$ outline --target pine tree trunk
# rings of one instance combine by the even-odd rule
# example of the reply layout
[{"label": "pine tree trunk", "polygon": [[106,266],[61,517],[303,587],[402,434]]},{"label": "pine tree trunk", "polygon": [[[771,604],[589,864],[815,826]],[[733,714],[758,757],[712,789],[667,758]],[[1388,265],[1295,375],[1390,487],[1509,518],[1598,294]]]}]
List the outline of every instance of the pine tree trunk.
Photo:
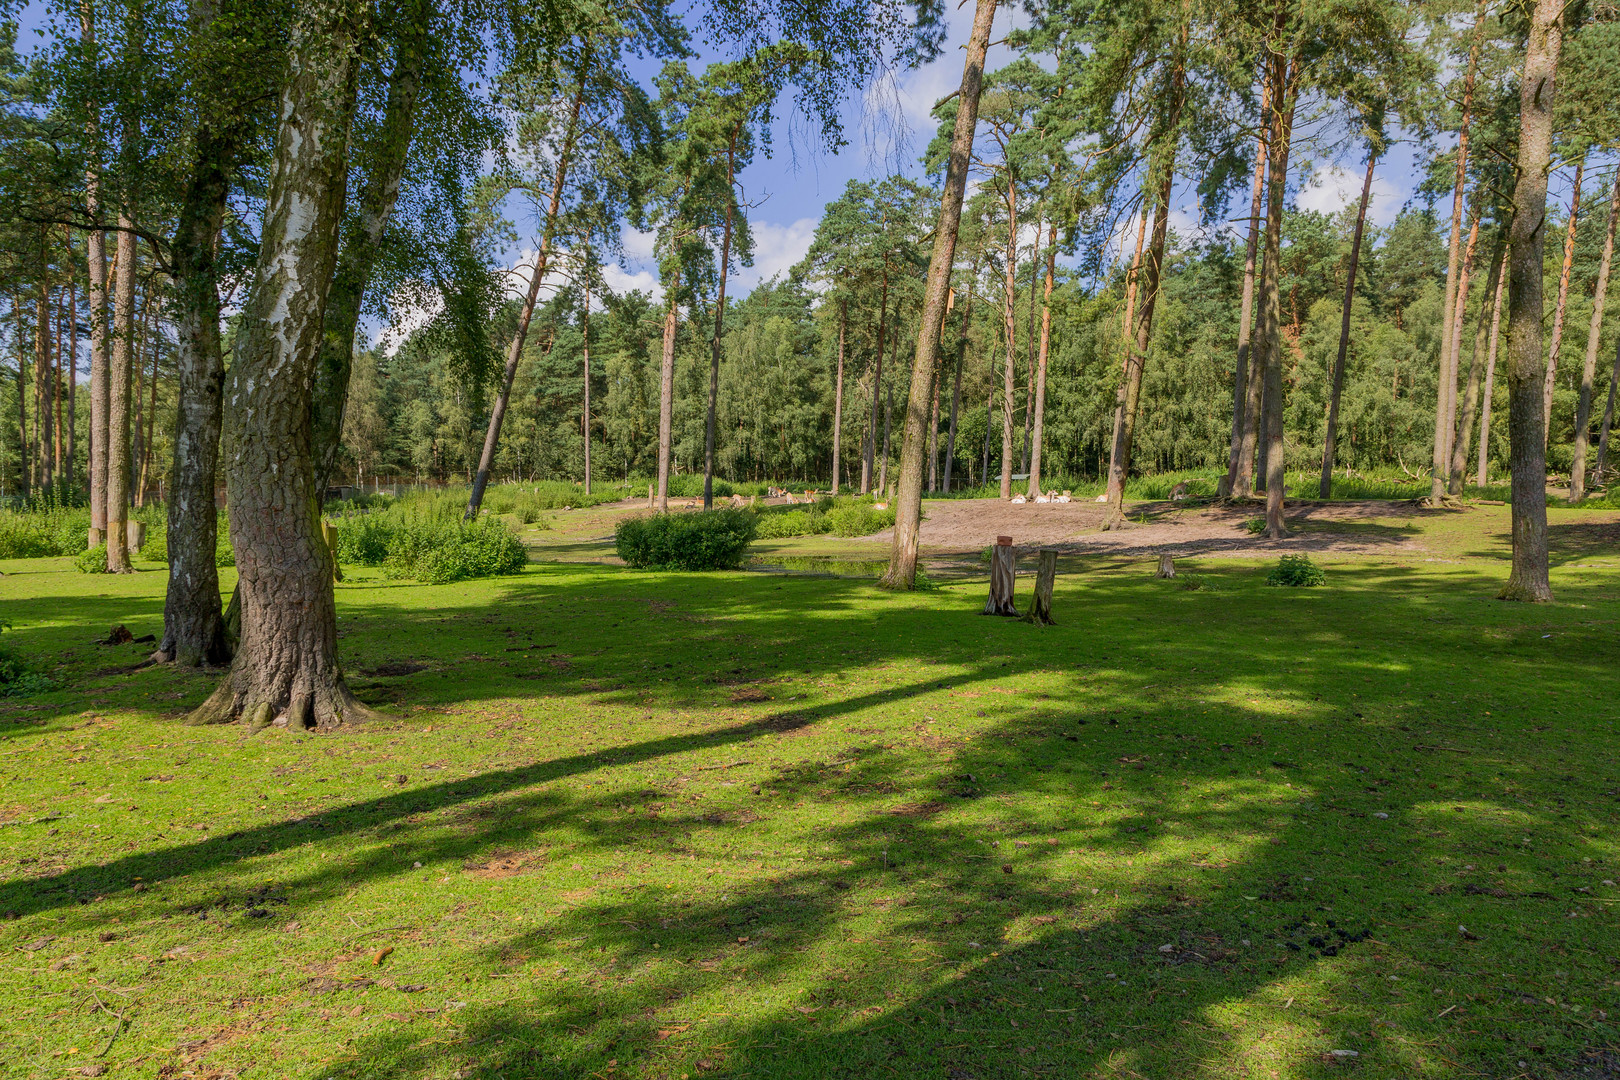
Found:
[{"label": "pine tree trunk", "polygon": [[1492,321],[1492,310],[1499,301],[1503,265],[1506,247],[1506,234],[1502,233],[1492,257],[1491,270],[1479,316],[1461,412],[1453,445],[1447,491],[1452,496],[1462,495],[1475,414],[1479,401],[1482,357]]},{"label": "pine tree trunk", "polygon": [[127,541],[127,527],[130,492],[131,381],[134,345],[134,290],[136,271],[135,239],[128,219],[120,214],[116,242],[118,264],[114,286],[113,311],[113,329],[109,370],[106,539],[108,571],[127,574],[131,569]]},{"label": "pine tree trunk", "polygon": [[229,522],[238,565],[241,637],[233,666],[214,695],[192,715],[196,723],[246,719],[252,729],[279,722],[293,729],[336,727],[369,714],[349,693],[338,658],[332,556],[322,534],[311,421],[313,385],[322,347],[325,309],[338,255],[364,7],[353,0],[303,8],[291,31],[289,62],[263,215],[259,255],[243,312],[224,395],[227,406],[222,447],[229,500]]},{"label": "pine tree trunk", "polygon": [[[964,366],[971,307],[973,299],[971,282],[963,304],[963,311],[960,321],[955,361],[952,394],[943,473],[943,491],[948,494],[952,489],[955,447],[961,398],[962,371]],[[972,268],[970,281],[976,281],[978,269],[976,263]]]},{"label": "pine tree trunk", "polygon": [[1233,388],[1233,419],[1228,471],[1221,493],[1247,499],[1253,494],[1254,461],[1258,431],[1258,417],[1262,384],[1252,363],[1252,326],[1258,250],[1261,233],[1262,202],[1268,157],[1267,136],[1269,131],[1272,88],[1269,75],[1263,79],[1260,128],[1252,177],[1250,222],[1244,271]]},{"label": "pine tree trunk", "polygon": [[890,452],[890,442],[892,411],[892,384],[885,387],[885,403],[883,411],[883,429],[882,452],[877,489],[881,497],[886,497],[888,490],[888,468]]},{"label": "pine tree trunk", "polygon": [[152,335],[152,367],[148,390],[148,403],[145,413],[145,432],[143,437],[137,491],[136,505],[142,507],[146,506],[151,462],[152,461],[155,429],[155,419],[160,357],[156,335]]},{"label": "pine tree trunk", "polygon": [[1543,444],[1550,441],[1550,424],[1554,401],[1555,378],[1560,354],[1574,254],[1584,166],[1584,159],[1577,164],[1574,180],[1571,207],[1566,233],[1562,266],[1545,371],[1543,395],[1544,410],[1543,421]]},{"label": "pine tree trunk", "polygon": [[928,465],[927,490],[931,493],[937,493],[939,480],[938,443],[938,435],[940,411],[941,379],[936,365],[928,431]]},{"label": "pine tree trunk", "polygon": [[669,286],[667,307],[663,325],[660,371],[659,426],[658,439],[658,469],[654,507],[658,513],[668,513],[668,490],[671,464],[672,444],[675,345],[678,328],[678,310],[676,302],[678,279]]},{"label": "pine tree trunk", "polygon": [[56,466],[54,453],[55,431],[53,412],[55,389],[52,367],[48,273],[48,259],[45,247],[46,232],[41,229],[39,278],[36,284],[34,351],[35,373],[35,425],[37,444],[39,485],[42,491],[51,488],[55,478]]},{"label": "pine tree trunk", "polygon": [[733,192],[736,143],[739,133],[737,129],[733,129],[727,151],[727,201],[724,222],[711,353],[705,435],[705,464],[703,498],[703,510],[713,509],[713,483],[719,375],[730,251],[733,230],[735,203]]},{"label": "pine tree trunk", "polygon": [[1471,223],[1454,301],[1452,324],[1444,328],[1446,354],[1449,358],[1448,364],[1449,376],[1442,386],[1443,400],[1436,413],[1444,420],[1443,449],[1446,467],[1441,475],[1443,480],[1441,497],[1437,498],[1432,494],[1433,482],[1432,476],[1430,505],[1443,505],[1449,494],[1450,463],[1456,455],[1458,415],[1457,378],[1460,373],[1460,344],[1472,276],[1476,260],[1480,221],[1476,213]]},{"label": "pine tree trunk", "polygon": [[1458,286],[1461,255],[1461,236],[1470,132],[1471,110],[1480,47],[1484,5],[1483,0],[1476,11],[1474,40],[1465,77],[1455,168],[1453,201],[1442,325],[1442,334],[1431,477],[1430,502],[1437,503],[1443,500],[1450,457],[1450,442],[1454,428],[1457,367],[1452,332],[1458,306]]},{"label": "pine tree trunk", "polygon": [[67,309],[69,345],[68,362],[66,466],[64,472],[65,482],[70,490],[75,487],[74,472],[76,466],[77,434],[76,426],[78,318],[77,313],[76,280],[70,269]]},{"label": "pine tree trunk", "polygon": [[1013,432],[1017,358],[1015,333],[1016,323],[1016,290],[1017,208],[1016,185],[1009,169],[1005,198],[1008,214],[1008,233],[1004,259],[1004,307],[1003,330],[1005,339],[1006,361],[1003,368],[1002,409],[1002,442],[999,497],[1003,500],[1011,499],[1011,474],[1015,468]]},{"label": "pine tree trunk", "polygon": [[[587,278],[582,316],[582,345],[584,374],[583,383],[583,417],[582,421],[583,439],[583,493],[587,496],[591,495],[592,482],[591,465],[591,408],[590,335],[590,313],[591,291],[589,279]],[[588,264],[586,270],[587,276],[591,270]]]},{"label": "pine tree trunk", "polygon": [[[868,420],[863,447],[862,474],[860,494],[866,494],[870,491],[874,474],[876,441],[885,343],[888,285],[887,258],[885,258],[879,308],[873,385]],[[899,306],[897,301],[896,309],[897,315]]]},{"label": "pine tree trunk", "polygon": [[923,431],[940,330],[948,294],[982,84],[984,62],[998,0],[978,0],[967,46],[957,117],[954,126],[928,272],[903,429],[899,484],[890,566],[881,583],[888,588],[907,590],[914,589],[921,510]]},{"label": "pine tree trunk", "polygon": [[1041,462],[1044,434],[1044,418],[1051,324],[1051,297],[1054,285],[1056,245],[1056,223],[1049,225],[1047,258],[1043,292],[1039,342],[1035,380],[1035,397],[1031,455],[1030,459],[1028,485],[1029,496],[1032,501],[1041,491]]},{"label": "pine tree trunk", "polygon": [[[1031,460],[1031,443],[1037,372],[1037,361],[1035,340],[1036,314],[1036,297],[1040,280],[1039,241],[1044,228],[1038,219],[1032,249],[1030,290],[1026,326],[1026,353],[1029,371],[1026,385],[1023,427],[1022,472],[1029,475]],[[1030,489],[1029,495],[1033,499],[1034,492]]]},{"label": "pine tree trunk", "polygon": [[1616,341],[1616,353],[1606,405],[1600,428],[1600,436],[1594,474],[1601,483],[1606,469],[1610,433],[1615,413],[1617,390],[1620,390],[1620,340]]},{"label": "pine tree trunk", "polygon": [[167,517],[168,578],[162,640],[152,659],[187,667],[229,662],[230,656],[223,617],[216,560],[217,518],[215,495],[225,373],[222,350],[216,245],[228,207],[229,179],[226,168],[235,150],[209,131],[200,132],[192,172],[180,209],[172,248],[177,341],[175,445]]},{"label": "pine tree trunk", "polygon": [[1586,481],[1586,467],[1593,392],[1608,282],[1615,244],[1617,221],[1620,217],[1620,171],[1617,171],[1595,289],[1577,410],[1570,496],[1571,503],[1579,502],[1585,497]]},{"label": "pine tree trunk", "polygon": [[[1484,387],[1481,396],[1481,415],[1478,451],[1476,485],[1483,488],[1487,481],[1490,424],[1493,405],[1495,373],[1500,339],[1501,318],[1508,275],[1507,262],[1511,250],[1510,246],[1503,254],[1495,295],[1492,304],[1490,335]],[[1511,225],[1504,235],[1510,237]]]},{"label": "pine tree trunk", "polygon": [[1530,24],[1520,98],[1521,113],[1508,284],[1509,328],[1506,354],[1509,395],[1510,464],[1512,477],[1512,571],[1500,599],[1540,602],[1551,600],[1546,509],[1545,412],[1542,373],[1543,270],[1547,189],[1552,137],[1552,115],[1556,69],[1561,49],[1563,0],[1537,0]]},{"label": "pine tree trunk", "polygon": [[[93,230],[86,233],[87,293],[91,335],[89,490],[91,520],[88,543],[92,549],[104,541],[107,518],[106,502],[109,392],[109,377],[107,309],[107,267],[104,232]],[[99,220],[99,173],[92,167],[86,174],[86,217],[92,221]],[[96,41],[90,3],[83,2],[80,9],[81,42],[89,50]],[[89,142],[94,146],[96,131],[92,125]]]},{"label": "pine tree trunk", "polygon": [[1347,281],[1341,316],[1341,326],[1336,357],[1333,369],[1326,425],[1322,470],[1319,486],[1319,499],[1330,499],[1332,472],[1335,455],[1336,427],[1345,372],[1355,287],[1367,208],[1378,155],[1376,151],[1369,155],[1348,264]]},{"label": "pine tree trunk", "polygon": [[1279,321],[1279,292],[1280,236],[1297,88],[1298,62],[1273,51],[1270,55],[1280,107],[1273,110],[1274,128],[1269,142],[1270,154],[1264,267],[1261,283],[1260,324],[1264,366],[1264,396],[1262,407],[1266,445],[1266,522],[1268,539],[1282,539],[1285,535],[1284,520],[1286,454],[1284,440],[1283,360]]},{"label": "pine tree trunk", "polygon": [[840,478],[841,416],[842,418],[847,318],[847,306],[845,300],[839,299],[839,321],[835,384],[835,395],[832,434],[832,470],[831,491],[835,497],[839,494]]},{"label": "pine tree trunk", "polygon": [[402,30],[396,44],[381,124],[367,146],[359,148],[356,158],[369,164],[360,192],[354,228],[344,237],[327,303],[324,340],[316,372],[312,422],[318,488],[324,501],[340,448],[358,325],[364,297],[372,279],[384,236],[398,197],[412,139],[431,26],[430,12],[427,3],[409,4],[397,22]]}]

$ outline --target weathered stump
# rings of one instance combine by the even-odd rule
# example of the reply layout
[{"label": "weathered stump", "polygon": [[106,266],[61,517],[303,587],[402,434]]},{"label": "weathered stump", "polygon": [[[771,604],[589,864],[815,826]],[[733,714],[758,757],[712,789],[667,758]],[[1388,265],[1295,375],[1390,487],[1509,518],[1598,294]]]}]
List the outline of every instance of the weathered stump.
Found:
[{"label": "weathered stump", "polygon": [[1172,579],[1176,577],[1176,572],[1172,555],[1167,554],[1160,554],[1158,569],[1155,576],[1160,579]]},{"label": "weathered stump", "polygon": [[337,527],[323,520],[321,526],[323,537],[332,557],[333,575],[334,581],[341,582],[343,578],[338,559],[338,547],[339,539]]},{"label": "weathered stump", "polygon": [[1016,571],[1016,557],[1011,538],[1006,536],[998,536],[996,544],[992,548],[991,572],[989,595],[983,614],[1016,617],[1017,613],[1014,595]]},{"label": "weathered stump", "polygon": [[1055,581],[1057,550],[1049,548],[1044,548],[1039,551],[1039,559],[1033,598],[1023,620],[1038,625],[1052,625],[1056,622],[1051,615],[1052,595]]},{"label": "weathered stump", "polygon": [[126,523],[127,550],[138,551],[143,547],[146,533],[146,527],[144,523],[130,518]]}]

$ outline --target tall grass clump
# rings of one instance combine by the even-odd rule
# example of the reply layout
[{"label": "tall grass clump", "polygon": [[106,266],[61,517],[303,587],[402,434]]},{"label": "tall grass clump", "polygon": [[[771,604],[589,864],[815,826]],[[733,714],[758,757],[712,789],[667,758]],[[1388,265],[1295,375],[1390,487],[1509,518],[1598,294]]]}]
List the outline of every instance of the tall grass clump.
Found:
[{"label": "tall grass clump", "polygon": [[667,571],[701,571],[739,568],[757,531],[760,517],[745,510],[727,508],[694,513],[663,514],[628,518],[620,521],[615,530],[616,553],[629,565],[639,569]]}]

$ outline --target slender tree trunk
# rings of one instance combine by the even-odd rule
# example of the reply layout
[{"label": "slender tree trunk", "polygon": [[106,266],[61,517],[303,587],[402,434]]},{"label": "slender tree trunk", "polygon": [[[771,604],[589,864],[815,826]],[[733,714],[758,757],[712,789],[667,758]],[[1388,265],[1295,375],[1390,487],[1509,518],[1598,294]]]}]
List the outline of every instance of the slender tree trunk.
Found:
[{"label": "slender tree trunk", "polygon": [[58,488],[65,491],[67,470],[64,458],[64,429],[63,418],[64,401],[63,381],[64,361],[62,315],[64,299],[59,292],[52,321],[54,342],[52,368],[54,441],[53,452],[55,471],[53,482]]},{"label": "slender tree trunk", "polygon": [[[1490,425],[1494,394],[1494,383],[1500,335],[1501,318],[1508,274],[1507,262],[1510,252],[1510,248],[1501,255],[1502,264],[1498,271],[1498,281],[1492,305],[1490,333],[1484,386],[1481,397],[1481,414],[1476,485],[1482,488],[1486,485],[1488,461]],[[1510,237],[1511,225],[1504,236]]]},{"label": "slender tree trunk", "polygon": [[[883,428],[882,455],[877,489],[881,497],[886,497],[888,490],[888,468],[890,452],[890,441],[892,414],[892,384],[885,387],[885,403],[883,413]],[[898,346],[898,333],[895,342]]]},{"label": "slender tree trunk", "polygon": [[230,178],[225,167],[235,149],[210,128],[200,133],[191,176],[181,202],[173,246],[177,343],[175,445],[167,513],[168,578],[162,640],[152,659],[186,667],[229,662],[230,652],[222,610],[216,556],[218,533],[215,497],[225,374],[220,333],[220,303],[216,246],[228,207]]},{"label": "slender tree trunk", "polygon": [[241,637],[233,666],[214,695],[192,715],[195,723],[245,719],[252,730],[278,721],[293,729],[336,727],[368,714],[348,690],[338,658],[332,554],[323,537],[311,422],[313,387],[322,347],[326,303],[337,261],[365,8],[352,0],[302,8],[293,25],[257,261],[225,386],[226,412],[222,447],[229,499],[229,521],[240,581]]},{"label": "slender tree trunk", "polygon": [[41,491],[50,488],[55,480],[56,466],[53,449],[56,437],[53,416],[55,389],[53,371],[50,329],[51,325],[48,274],[48,260],[45,242],[45,231],[41,229],[39,278],[36,284],[34,351],[35,377],[35,426],[37,443],[39,484]]},{"label": "slender tree trunk", "polygon": [[[928,431],[928,467],[927,488],[930,493],[937,493],[939,489],[938,435],[940,411],[941,381],[936,365]],[[943,340],[943,329],[940,336]]]},{"label": "slender tree trunk", "polygon": [[427,2],[408,3],[397,22],[402,30],[395,44],[394,65],[390,75],[382,122],[366,146],[357,148],[356,159],[367,163],[367,173],[361,186],[354,226],[344,238],[328,299],[325,321],[327,327],[316,372],[312,423],[318,486],[323,500],[335,467],[342,436],[358,324],[363,303],[398,196],[414,131],[414,121],[433,23]]},{"label": "slender tree trunk", "polygon": [[727,150],[727,201],[724,221],[710,366],[705,436],[705,464],[703,505],[705,510],[713,509],[713,482],[719,375],[730,251],[734,224],[735,199],[733,193],[736,144],[739,133],[734,127]]},{"label": "slender tree trunk", "polygon": [[133,348],[133,372],[131,462],[130,485],[132,507],[138,508],[142,505],[140,475],[145,456],[145,442],[144,407],[146,388],[146,356],[149,345],[152,301],[150,282],[148,288],[142,291],[137,334]]},{"label": "slender tree trunk", "polygon": [[1462,494],[1475,414],[1479,401],[1482,358],[1492,322],[1492,311],[1499,299],[1503,265],[1506,246],[1506,233],[1501,233],[1492,258],[1491,269],[1479,316],[1461,412],[1453,445],[1447,493],[1455,497]]},{"label": "slender tree trunk", "polygon": [[[91,337],[89,488],[91,522],[88,543],[92,549],[104,541],[107,517],[106,504],[109,391],[109,374],[107,329],[107,269],[104,232],[92,230],[86,234],[87,292]],[[99,172],[92,167],[86,174],[86,212],[89,221],[99,220]],[[89,0],[80,0],[81,43],[93,52],[95,39],[92,11]],[[92,146],[96,143],[96,128],[92,126],[89,133]]]},{"label": "slender tree trunk", "polygon": [[835,381],[835,395],[832,434],[832,473],[831,490],[835,497],[839,494],[840,480],[841,418],[842,417],[847,319],[847,306],[844,300],[840,298],[837,355]]},{"label": "slender tree trunk", "polygon": [[67,368],[68,374],[67,438],[66,449],[67,460],[64,472],[65,482],[70,489],[74,486],[74,472],[76,464],[77,439],[76,416],[77,384],[77,354],[78,336],[76,283],[74,275],[70,269],[67,309],[69,347]]},{"label": "slender tree trunk", "polygon": [[[953,384],[943,476],[943,490],[948,494],[952,489],[955,449],[961,393],[962,372],[964,364],[973,295],[971,282],[963,304],[963,311],[960,321]],[[976,281],[978,269],[976,263],[971,270],[972,280]]]},{"label": "slender tree trunk", "polygon": [[1460,345],[1472,275],[1476,260],[1480,220],[1476,212],[1471,223],[1454,300],[1452,323],[1444,328],[1445,341],[1443,347],[1448,360],[1446,367],[1448,374],[1440,388],[1442,398],[1437,413],[1444,421],[1442,444],[1446,468],[1443,474],[1442,495],[1437,499],[1432,493],[1433,484],[1431,479],[1431,504],[1438,505],[1443,502],[1449,490],[1449,466],[1455,454],[1458,415],[1457,378],[1460,372]]},{"label": "slender tree trunk", "polygon": [[1296,96],[1298,62],[1273,51],[1270,55],[1279,106],[1273,110],[1274,126],[1269,142],[1270,152],[1264,268],[1262,277],[1260,318],[1264,368],[1264,397],[1262,407],[1266,445],[1266,526],[1269,539],[1282,539],[1285,534],[1284,519],[1286,454],[1284,440],[1283,359],[1279,323],[1279,297],[1278,292],[1281,226]]},{"label": "slender tree trunk", "polygon": [[1007,187],[1005,198],[1008,214],[1008,227],[1004,271],[1004,328],[1006,359],[1003,368],[1002,417],[1002,444],[999,498],[1009,500],[1012,495],[1011,474],[1015,468],[1013,432],[1017,358],[1015,333],[1016,323],[1016,298],[1017,200],[1014,178],[1010,169],[1006,175]]},{"label": "slender tree trunk", "polygon": [[663,327],[660,373],[659,423],[658,446],[658,471],[655,498],[655,510],[660,513],[668,513],[668,494],[672,449],[674,378],[674,360],[678,320],[678,309],[675,297],[678,291],[678,278],[671,283]]},{"label": "slender tree trunk", "polygon": [[1335,454],[1336,428],[1347,357],[1353,302],[1366,214],[1378,155],[1375,150],[1369,155],[1348,264],[1347,281],[1341,316],[1341,326],[1337,352],[1333,368],[1326,426],[1322,469],[1319,487],[1319,499],[1330,499],[1332,472]]},{"label": "slender tree trunk", "polygon": [[874,470],[874,460],[885,341],[888,286],[887,258],[885,258],[879,307],[873,389],[863,451],[863,463],[860,493],[864,495],[870,491]]},{"label": "slender tree trunk", "polygon": [[1605,240],[1596,281],[1576,417],[1574,451],[1571,479],[1570,502],[1575,503],[1584,499],[1586,486],[1586,467],[1593,392],[1608,282],[1615,244],[1617,222],[1620,218],[1620,170],[1617,170],[1606,229]]},{"label": "slender tree trunk", "polygon": [[155,423],[160,357],[156,333],[149,333],[152,351],[152,365],[145,419],[146,425],[142,445],[136,503],[143,508],[146,504],[155,433]]},{"label": "slender tree trunk", "polygon": [[977,0],[974,19],[967,44],[958,111],[952,135],[939,216],[936,224],[903,427],[899,484],[890,566],[881,584],[889,588],[908,590],[914,588],[921,509],[923,434],[931,378],[939,345],[938,337],[946,304],[977,117],[985,57],[997,0]]},{"label": "slender tree trunk", "polygon": [[19,487],[21,493],[27,494],[31,486],[32,450],[29,438],[27,399],[27,374],[28,362],[25,351],[25,336],[26,328],[23,322],[23,310],[20,297],[14,295],[12,299],[12,312],[17,321],[16,338],[18,349],[16,360],[16,394],[18,414],[19,448]]},{"label": "slender tree trunk", "polygon": [[[591,494],[592,481],[591,468],[591,403],[590,340],[590,307],[591,293],[590,282],[587,276],[582,317],[582,346],[584,371],[583,386],[583,453],[584,473],[583,492],[587,497]],[[587,264],[586,271],[588,276],[591,268]]]},{"label": "slender tree trunk", "polygon": [[1442,325],[1442,333],[1434,441],[1430,501],[1437,503],[1443,499],[1450,458],[1450,440],[1454,429],[1457,368],[1452,332],[1458,306],[1458,287],[1461,256],[1461,236],[1470,132],[1471,111],[1485,9],[1484,0],[1480,1],[1476,11],[1474,39],[1465,76],[1455,169],[1452,213]]},{"label": "slender tree trunk", "polygon": [[1268,159],[1267,136],[1269,131],[1272,88],[1269,75],[1263,79],[1260,131],[1257,142],[1251,189],[1251,208],[1238,331],[1237,357],[1233,388],[1233,421],[1228,471],[1223,493],[1242,498],[1252,497],[1262,382],[1252,361],[1252,325],[1258,249],[1261,235],[1262,200]]},{"label": "slender tree trunk", "polygon": [[1611,373],[1611,380],[1606,405],[1601,423],[1599,443],[1594,475],[1601,483],[1606,468],[1610,433],[1615,412],[1617,389],[1620,389],[1620,340],[1617,340],[1615,361]]},{"label": "slender tree trunk", "polygon": [[110,360],[106,499],[107,503],[106,533],[108,570],[114,573],[128,573],[131,569],[127,544],[127,527],[130,492],[131,381],[134,345],[135,239],[128,218],[120,214],[116,237],[117,263],[113,302],[113,329]]},{"label": "slender tree trunk", "polygon": [[1573,261],[1584,166],[1584,158],[1576,167],[1570,213],[1566,231],[1562,266],[1546,366],[1543,393],[1544,410],[1543,423],[1543,445],[1549,442],[1551,415],[1553,409],[1555,380],[1561,346]]},{"label": "slender tree trunk", "polygon": [[489,479],[504,417],[543,278],[547,270],[560,214],[562,197],[576,139],[586,83],[582,77],[571,103],[562,149],[558,157],[542,238],[531,279],[519,316],[517,328],[509,346],[499,391],[491,412],[464,520],[470,522],[477,517]]},{"label": "slender tree trunk", "polygon": [[1121,383],[1117,389],[1110,445],[1111,449],[1119,441],[1124,409],[1119,396],[1123,391],[1132,366],[1132,344],[1134,340],[1135,308],[1148,222],[1148,192],[1145,187],[1142,196],[1142,205],[1133,259],[1127,271],[1125,303],[1122,316],[1121,339],[1124,346],[1124,355],[1121,368]]},{"label": "slender tree trunk", "polygon": [[1542,363],[1543,270],[1548,172],[1550,163],[1555,75],[1562,44],[1564,0],[1537,0],[1529,27],[1520,98],[1521,113],[1508,284],[1509,324],[1507,352],[1512,488],[1512,572],[1498,598],[1538,602],[1551,600],[1546,510],[1545,414]]},{"label": "slender tree trunk", "polygon": [[1031,501],[1040,493],[1042,456],[1044,433],[1044,418],[1051,324],[1051,297],[1054,285],[1057,226],[1055,222],[1049,225],[1048,243],[1041,314],[1040,333],[1035,380],[1035,395],[1033,429],[1033,445],[1029,468],[1028,490]]},{"label": "slender tree trunk", "polygon": [[[1038,219],[1032,250],[1030,287],[1025,339],[1028,373],[1025,397],[1022,456],[1022,470],[1026,475],[1030,473],[1031,457],[1031,441],[1036,388],[1037,362],[1035,339],[1036,315],[1036,299],[1040,278],[1039,241],[1044,228]],[[1028,494],[1033,499],[1034,492],[1032,488]]]}]

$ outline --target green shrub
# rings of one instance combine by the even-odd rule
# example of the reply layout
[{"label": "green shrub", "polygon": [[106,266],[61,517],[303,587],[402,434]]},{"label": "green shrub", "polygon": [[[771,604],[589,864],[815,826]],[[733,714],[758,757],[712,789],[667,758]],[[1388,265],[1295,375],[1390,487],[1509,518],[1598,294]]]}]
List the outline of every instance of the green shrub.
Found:
[{"label": "green shrub", "polygon": [[[0,698],[24,696],[53,689],[57,685],[55,681],[39,673],[4,645],[0,643]],[[11,625],[0,620],[0,633]]]},{"label": "green shrub", "polygon": [[484,519],[470,523],[455,521],[428,521],[397,530],[394,534],[385,564],[387,576],[394,578],[411,578],[433,584],[446,583],[465,579],[519,573],[527,563],[527,553],[521,542],[505,524]]},{"label": "green shrub", "polygon": [[842,537],[858,537],[871,535],[893,526],[897,517],[893,509],[879,510],[869,504],[856,503],[834,507],[827,515],[833,534]]},{"label": "green shrub", "polygon": [[1267,584],[1271,586],[1281,586],[1304,587],[1325,585],[1326,581],[1325,572],[1304,555],[1286,555],[1281,557],[1278,566],[1268,574]]},{"label": "green shrub", "polygon": [[1265,519],[1257,517],[1246,520],[1244,524],[1248,533],[1256,535],[1265,532],[1267,527]]},{"label": "green shrub", "polygon": [[74,564],[77,570],[82,573],[107,573],[107,545],[102,544],[94,548],[89,548],[78,553],[74,558]]},{"label": "green shrub", "polygon": [[387,561],[393,543],[400,527],[382,513],[374,513],[342,516],[336,524],[338,539],[336,550],[337,561],[341,564],[368,566],[381,566]]},{"label": "green shrub", "polygon": [[818,502],[817,506],[811,509],[769,513],[759,515],[756,537],[760,539],[771,539],[810,535],[821,535],[831,531],[832,525],[826,513],[821,510]]},{"label": "green shrub", "polygon": [[696,513],[669,514],[628,518],[620,521],[615,530],[616,553],[629,565],[641,569],[695,571],[739,568],[759,526],[759,516],[744,510],[718,509]]}]

